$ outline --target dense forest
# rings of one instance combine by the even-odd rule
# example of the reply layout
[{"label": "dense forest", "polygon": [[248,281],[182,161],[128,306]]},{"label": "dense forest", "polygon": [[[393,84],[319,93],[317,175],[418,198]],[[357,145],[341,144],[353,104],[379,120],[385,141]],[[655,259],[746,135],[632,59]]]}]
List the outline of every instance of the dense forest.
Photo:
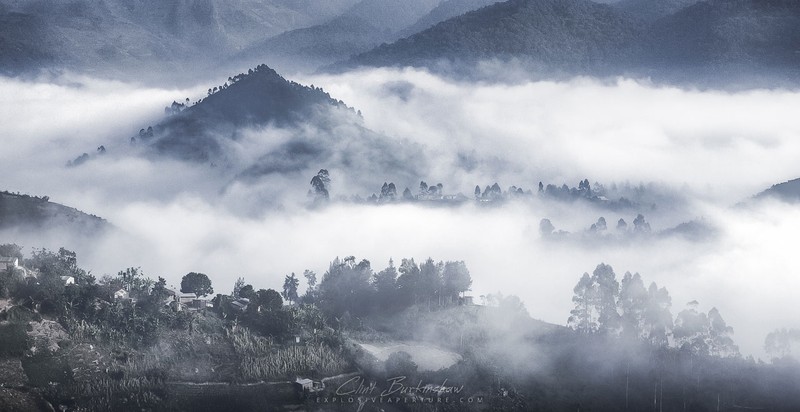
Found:
[{"label": "dense forest", "polygon": [[39,2],[0,1],[0,45],[0,73],[29,74],[41,69],[82,70],[124,77],[148,76],[180,83],[190,71],[215,71],[220,73],[240,66],[267,63],[291,71],[337,70],[362,66],[413,66],[481,76],[479,61],[523,62],[536,76],[560,77],[566,74],[651,76],[670,83],[725,87],[744,85],[782,85],[797,77],[796,27],[800,14],[796,2],[788,0],[632,0],[610,1],[568,0],[419,0],[402,2],[375,0],[304,1],[300,2],[238,0],[234,2],[147,2],[137,5],[123,1],[106,1],[102,7],[93,7],[89,1],[78,1],[45,7]]},{"label": "dense forest", "polygon": [[512,0],[492,5],[445,21],[431,28],[391,44],[385,44],[354,58],[353,63],[373,66],[424,65],[443,59],[471,63],[484,59],[498,58],[505,59],[528,56],[548,68],[591,68],[597,71],[604,66],[618,61],[640,30],[640,26],[633,20],[609,6],[599,4],[586,0],[566,1],[552,0]]},{"label": "dense forest", "polygon": [[717,87],[736,87],[755,84],[761,85],[792,84],[785,81],[797,78],[796,27],[800,14],[797,2],[782,0],[749,0],[671,1],[625,0],[615,4],[600,4],[587,0],[513,0],[499,3],[452,18],[420,32],[353,57],[346,63],[332,66],[336,69],[359,66],[418,66],[455,73],[475,74],[475,62],[493,60],[522,62],[532,71],[546,77],[561,76],[565,73],[600,76],[617,75],[647,76],[676,84],[690,84]]}]

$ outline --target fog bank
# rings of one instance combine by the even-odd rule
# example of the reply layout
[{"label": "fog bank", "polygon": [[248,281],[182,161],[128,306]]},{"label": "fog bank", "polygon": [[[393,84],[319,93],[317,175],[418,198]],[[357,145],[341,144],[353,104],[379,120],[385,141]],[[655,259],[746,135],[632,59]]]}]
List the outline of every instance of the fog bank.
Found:
[{"label": "fog bank", "polygon": [[[789,249],[800,241],[800,210],[794,205],[764,201],[750,209],[729,206],[777,182],[799,176],[795,160],[800,157],[800,94],[776,90],[732,93],[679,90],[622,78],[611,84],[583,78],[568,81],[507,84],[464,84],[419,71],[378,69],[333,76],[312,76],[293,80],[321,87],[362,112],[366,126],[393,139],[406,139],[423,147],[428,169],[418,179],[445,185],[445,193],[462,192],[470,197],[475,184],[515,185],[535,190],[538,182],[575,185],[582,179],[601,182],[662,182],[686,199],[680,208],[610,211],[579,203],[511,202],[501,207],[464,206],[456,209],[408,205],[377,206],[336,203],[321,209],[306,209],[309,171],[232,184],[229,175],[207,166],[144,156],[127,142],[140,128],[159,122],[164,106],[175,100],[201,97],[207,85],[181,90],[165,90],[75,76],[31,82],[0,78],[0,124],[4,125],[6,149],[0,152],[0,166],[5,190],[34,194],[104,217],[118,229],[105,237],[88,241],[61,234],[46,239],[35,233],[5,233],[1,241],[55,248],[62,245],[78,250],[80,263],[97,275],[139,265],[149,277],[163,276],[175,286],[189,270],[209,273],[217,292],[228,293],[239,275],[258,287],[280,288],[284,275],[311,269],[322,275],[332,257],[352,255],[370,260],[376,271],[404,257],[465,260],[473,275],[473,296],[497,292],[520,295],[533,317],[564,325],[571,309],[572,288],[581,276],[602,261],[613,266],[619,278],[628,270],[669,289],[673,299],[673,315],[695,298],[705,311],[715,305],[735,331],[735,339],[745,354],[763,355],[763,336],[777,327],[800,327],[800,319],[790,311],[800,282],[795,275],[800,269]],[[612,225],[621,217],[630,222],[641,211],[657,231],[691,219],[704,218],[719,229],[719,236],[700,243],[674,237],[636,242],[549,241],[539,236],[539,219],[550,218],[558,229],[581,233],[601,215]],[[407,185],[416,193],[417,180],[386,170],[382,176],[367,171],[369,161],[314,166],[333,170],[332,197],[379,192],[382,182],[396,180],[400,191]],[[109,152],[79,167],[65,168],[66,162],[103,144]],[[291,139],[293,131],[260,130],[240,144],[257,146],[260,138]],[[241,214],[242,204],[261,213]],[[266,204],[277,196],[279,206]]]}]

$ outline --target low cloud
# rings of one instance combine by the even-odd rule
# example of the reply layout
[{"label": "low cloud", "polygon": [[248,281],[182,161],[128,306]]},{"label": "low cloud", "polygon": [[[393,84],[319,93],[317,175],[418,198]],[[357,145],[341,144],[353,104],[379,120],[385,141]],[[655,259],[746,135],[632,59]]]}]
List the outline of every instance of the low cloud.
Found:
[{"label": "low cloud", "polygon": [[[245,180],[209,166],[141,156],[127,141],[140,127],[157,123],[165,105],[176,99],[201,97],[205,85],[183,90],[167,90],[79,77],[63,77],[35,83],[0,78],[0,118],[8,148],[0,153],[0,168],[7,190],[40,195],[106,218],[117,228],[105,237],[90,242],[60,234],[46,239],[30,233],[4,233],[3,241],[15,241],[29,247],[65,245],[78,251],[81,263],[98,275],[140,265],[149,276],[163,276],[174,285],[190,270],[209,273],[218,292],[228,292],[239,275],[258,287],[280,288],[284,274],[311,269],[322,275],[332,257],[351,255],[370,260],[377,271],[402,257],[465,260],[474,277],[473,295],[498,292],[520,295],[532,316],[563,325],[571,308],[572,289],[583,272],[591,272],[600,261],[611,264],[620,278],[625,271],[640,272],[646,282],[655,281],[672,293],[674,314],[696,298],[706,310],[715,305],[733,328],[743,352],[761,355],[764,335],[777,327],[800,327],[800,320],[788,310],[795,302],[800,264],[789,257],[800,236],[800,208],[769,200],[744,209],[730,206],[772,184],[796,177],[796,159],[800,157],[800,122],[792,109],[800,106],[800,94],[779,90],[732,93],[679,90],[626,79],[608,83],[580,77],[571,81],[469,84],[438,77],[423,71],[378,69],[294,80],[319,86],[362,112],[365,126],[399,142],[418,146],[420,159],[409,159],[420,175],[376,168],[371,160],[381,152],[338,140],[334,151],[351,150],[352,162],[339,158],[298,171]],[[565,203],[538,200],[510,202],[501,207],[466,206],[450,208],[403,204],[379,206],[338,203],[319,209],[306,209],[309,174],[322,167],[331,169],[333,197],[376,193],[385,180],[415,190],[419,180],[444,184],[446,194],[460,191],[470,196],[476,184],[516,185],[535,190],[538,182],[575,185],[584,178],[600,182],[659,182],[682,201],[678,208],[610,211],[583,202]],[[630,223],[640,211],[657,231],[700,217],[719,229],[719,235],[701,243],[672,236],[631,243],[610,242],[550,241],[539,236],[539,219],[550,218],[559,229],[580,233],[603,215],[611,226],[621,217]],[[243,160],[268,147],[292,140],[295,130],[268,129],[245,132],[237,147]],[[78,167],[64,168],[66,162],[103,144],[109,152]]]},{"label": "low cloud", "polygon": [[322,86],[333,95],[362,110],[367,127],[394,136],[425,143],[441,167],[436,171],[447,178],[459,163],[459,155],[475,159],[475,172],[453,177],[466,191],[479,175],[529,187],[537,181],[574,182],[587,177],[593,181],[665,182],[677,186],[684,185],[722,201],[734,202],[776,182],[796,177],[795,159],[800,155],[800,122],[794,114],[800,102],[800,94],[781,90],[756,90],[736,93],[688,90],[653,86],[644,81],[625,79],[602,82],[588,77],[562,82],[550,81],[482,84],[461,83],[418,70],[373,69],[334,76],[317,76],[300,79]]}]

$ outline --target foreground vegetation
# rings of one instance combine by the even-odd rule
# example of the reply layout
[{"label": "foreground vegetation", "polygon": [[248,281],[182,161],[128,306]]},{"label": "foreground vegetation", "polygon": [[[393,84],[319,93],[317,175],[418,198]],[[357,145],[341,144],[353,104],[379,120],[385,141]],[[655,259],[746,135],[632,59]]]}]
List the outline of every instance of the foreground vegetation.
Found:
[{"label": "foreground vegetation", "polygon": [[[194,271],[183,278],[182,292],[192,292],[191,302],[181,303],[162,277],[154,281],[134,267],[97,279],[79,267],[75,253],[62,249],[57,252],[36,250],[18,266],[0,273],[0,296],[4,305],[0,312],[0,410],[121,410],[283,410],[358,410],[358,402],[339,399],[334,405],[322,403],[353,382],[376,386],[375,392],[361,395],[378,403],[365,403],[362,410],[595,410],[736,410],[744,408],[787,411],[800,409],[800,367],[790,352],[799,335],[790,329],[779,330],[767,337],[767,348],[774,359],[769,364],[740,356],[733,340],[733,330],[715,309],[700,313],[694,303],[673,317],[668,291],[653,284],[646,289],[641,275],[626,273],[619,282],[611,266],[603,265],[579,278],[567,327],[533,320],[518,297],[501,295],[485,296],[486,306],[472,304],[465,294],[472,280],[464,262],[436,262],[429,258],[419,265],[411,258],[373,273],[369,260],[335,259],[318,283],[316,273],[305,271],[306,291],[298,294],[299,276],[287,275],[282,290],[256,289],[239,278],[230,294],[217,294],[210,300],[195,299],[214,292],[208,276]],[[305,393],[292,384],[299,377],[307,377],[326,386],[321,392]],[[429,368],[424,354],[442,354],[451,359],[443,369]],[[430,390],[380,396],[396,386],[400,377],[405,387],[426,387]],[[365,347],[404,348],[379,359]],[[1,245],[0,254],[24,258],[18,245]],[[447,394],[449,401],[433,402]]]}]

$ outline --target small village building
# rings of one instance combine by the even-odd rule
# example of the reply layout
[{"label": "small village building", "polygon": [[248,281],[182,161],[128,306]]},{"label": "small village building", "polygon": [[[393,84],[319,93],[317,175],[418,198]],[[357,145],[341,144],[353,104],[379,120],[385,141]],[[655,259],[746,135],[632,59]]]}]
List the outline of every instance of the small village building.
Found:
[{"label": "small village building", "polygon": [[75,284],[75,278],[72,276],[62,276],[60,277],[65,286]]},{"label": "small village building", "polygon": [[124,300],[129,299],[129,292],[124,289],[120,289],[115,292],[114,293],[114,299],[118,301],[120,300]]},{"label": "small village building", "polygon": [[11,269],[15,269],[19,267],[19,259],[16,257],[0,257],[0,269],[5,270]]},{"label": "small village building", "polygon": [[305,391],[309,391],[313,389],[313,382],[311,379],[298,377],[295,382],[295,386],[299,389]]},{"label": "small village building", "polygon": [[294,383],[295,390],[299,393],[307,393],[318,392],[324,389],[324,383],[317,381],[313,381],[312,379],[306,378],[297,377]]},{"label": "small village building", "polygon": [[177,304],[178,300],[178,293],[175,291],[170,289],[166,289],[166,296],[163,301],[163,305],[172,307],[172,304],[175,303]]},{"label": "small village building", "polygon": [[178,296],[178,302],[184,305],[191,305],[193,301],[197,300],[197,296],[195,294],[191,293],[183,293],[179,295]]},{"label": "small village building", "polygon": [[230,302],[230,306],[235,310],[240,312],[244,312],[246,311],[248,306],[249,306],[249,299],[245,298],[240,298]]}]

